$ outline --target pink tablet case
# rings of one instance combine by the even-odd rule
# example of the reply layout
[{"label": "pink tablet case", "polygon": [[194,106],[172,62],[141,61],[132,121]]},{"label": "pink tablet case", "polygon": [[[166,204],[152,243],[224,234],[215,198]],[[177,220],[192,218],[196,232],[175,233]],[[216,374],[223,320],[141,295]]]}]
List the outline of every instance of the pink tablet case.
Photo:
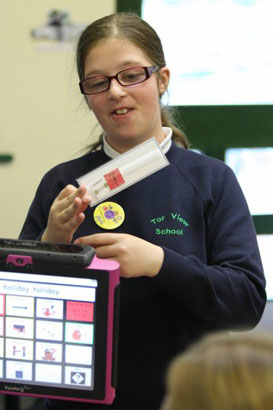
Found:
[{"label": "pink tablet case", "polygon": [[[103,400],[94,400],[75,398],[70,398],[57,396],[33,394],[25,393],[22,388],[21,391],[0,391],[0,393],[26,396],[54,398],[77,401],[98,403],[105,404],[111,404],[115,397],[115,387],[111,384],[112,378],[113,352],[113,337],[114,325],[113,321],[114,317],[113,313],[115,300],[114,301],[115,290],[119,283],[119,263],[116,261],[104,259],[99,259],[95,255],[90,265],[85,269],[109,271],[109,281],[108,304],[108,315],[107,336],[106,367],[105,390],[105,396]],[[23,266],[32,264],[32,259],[30,256],[14,255],[9,255],[7,258],[7,263],[13,264],[15,266]]]}]

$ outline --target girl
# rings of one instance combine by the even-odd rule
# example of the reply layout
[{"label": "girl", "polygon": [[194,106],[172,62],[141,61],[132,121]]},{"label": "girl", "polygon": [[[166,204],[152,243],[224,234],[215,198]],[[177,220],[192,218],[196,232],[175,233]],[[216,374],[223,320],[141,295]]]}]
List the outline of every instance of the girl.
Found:
[{"label": "girl", "polygon": [[[189,151],[185,135],[172,125],[167,112],[161,107],[160,98],[167,90],[170,72],[166,65],[160,40],[154,30],[138,16],[128,13],[117,13],[96,21],[86,28],[80,37],[77,50],[77,63],[81,91],[103,129],[103,134],[86,155],[55,167],[43,177],[31,206],[21,233],[20,238],[60,242],[74,242],[94,247],[98,257],[118,260],[121,267],[121,292],[118,382],[116,399],[110,409],[158,409],[164,393],[163,382],[165,369],[171,357],[204,334],[221,329],[241,329],[254,327],[261,317],[266,300],[264,276],[252,221],[245,199],[231,170],[223,162]],[[123,209],[125,217],[121,225],[110,231],[96,224],[86,187],[77,185],[76,179],[154,136],[171,164],[108,199],[114,208]],[[85,408],[76,404],[49,400],[46,405],[51,409]],[[100,407],[88,405],[90,409]]]}]

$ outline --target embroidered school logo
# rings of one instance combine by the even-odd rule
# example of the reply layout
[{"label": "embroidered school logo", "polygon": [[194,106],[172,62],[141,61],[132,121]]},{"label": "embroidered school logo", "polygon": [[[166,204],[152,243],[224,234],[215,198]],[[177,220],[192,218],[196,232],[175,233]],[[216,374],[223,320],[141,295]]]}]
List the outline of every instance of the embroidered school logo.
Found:
[{"label": "embroidered school logo", "polygon": [[[155,234],[158,235],[184,235],[184,232],[185,228],[189,227],[189,222],[183,218],[180,214],[172,212],[168,215],[163,215],[159,217],[157,217],[149,221],[154,225],[156,225],[155,230]],[[173,224],[174,222],[178,222],[177,226],[173,229]]]}]

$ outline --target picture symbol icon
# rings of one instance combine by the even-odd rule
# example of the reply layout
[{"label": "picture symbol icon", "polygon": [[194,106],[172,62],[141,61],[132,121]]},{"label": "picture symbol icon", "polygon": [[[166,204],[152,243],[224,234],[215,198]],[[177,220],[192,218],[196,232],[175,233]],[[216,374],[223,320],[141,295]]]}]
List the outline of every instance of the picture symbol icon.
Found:
[{"label": "picture symbol icon", "polygon": [[72,372],[71,375],[71,382],[77,384],[84,384],[85,380],[85,375],[84,373],[76,372]]}]

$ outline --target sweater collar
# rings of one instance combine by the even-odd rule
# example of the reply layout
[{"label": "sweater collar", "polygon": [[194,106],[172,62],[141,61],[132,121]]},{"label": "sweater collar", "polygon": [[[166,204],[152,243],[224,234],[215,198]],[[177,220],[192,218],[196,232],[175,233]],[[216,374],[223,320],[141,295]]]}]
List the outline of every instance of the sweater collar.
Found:
[{"label": "sweater collar", "polygon": [[[160,147],[163,153],[166,154],[170,148],[172,143],[172,129],[168,127],[162,127],[165,136],[164,140],[160,143]],[[103,135],[103,149],[106,155],[112,159],[116,158],[120,155],[117,151],[112,148],[106,140],[105,135]]]}]

